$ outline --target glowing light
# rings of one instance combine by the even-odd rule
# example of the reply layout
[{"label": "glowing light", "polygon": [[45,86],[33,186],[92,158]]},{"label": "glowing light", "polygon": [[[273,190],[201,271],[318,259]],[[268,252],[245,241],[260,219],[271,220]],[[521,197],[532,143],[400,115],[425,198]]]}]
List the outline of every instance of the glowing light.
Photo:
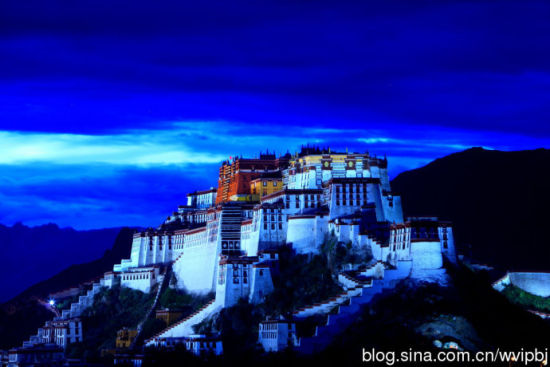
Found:
[{"label": "glowing light", "polygon": [[50,306],[54,306],[55,305],[55,301],[53,300],[49,300],[49,302],[48,302]]}]

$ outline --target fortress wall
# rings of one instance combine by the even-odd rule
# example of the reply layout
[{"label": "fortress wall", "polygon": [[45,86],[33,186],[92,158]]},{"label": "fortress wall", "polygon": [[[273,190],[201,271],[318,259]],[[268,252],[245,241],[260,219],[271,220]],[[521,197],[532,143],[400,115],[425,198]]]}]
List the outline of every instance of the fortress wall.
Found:
[{"label": "fortress wall", "polygon": [[217,242],[212,242],[206,241],[197,245],[185,247],[184,253],[179,260],[174,263],[173,269],[177,279],[177,284],[178,288],[183,288],[191,292],[204,294],[213,290],[214,279],[216,272],[216,261],[218,258]]},{"label": "fortress wall", "polygon": [[373,202],[375,205],[376,217],[378,221],[385,221],[386,219],[382,201],[382,195],[381,188],[379,184],[375,184],[369,183],[371,184],[367,184],[367,198],[369,203]]},{"label": "fortress wall", "polygon": [[[252,230],[241,230],[241,249],[245,252],[247,256],[256,256],[258,252],[258,247],[260,236],[260,224],[255,224],[257,225],[252,224]],[[254,231],[254,226],[256,227]],[[257,220],[260,222],[260,219]]]},{"label": "fortress wall", "polygon": [[402,223],[404,222],[401,197],[399,196],[393,196],[392,206],[389,205],[389,200],[387,196],[383,196],[382,199],[383,208],[384,212],[384,216],[389,222]]},{"label": "fortress wall", "polygon": [[287,242],[291,243],[297,254],[312,253],[317,253],[318,249],[316,248],[315,217],[306,217],[302,218],[290,218],[288,222]]},{"label": "fortress wall", "polygon": [[441,246],[439,241],[415,241],[411,243],[411,254],[413,261],[413,268],[417,270],[424,269],[437,269],[443,267],[443,259],[441,250]]},{"label": "fortress wall", "polygon": [[136,267],[140,265],[139,263],[140,257],[142,251],[143,237],[134,237],[133,239],[131,251],[131,267]]},{"label": "fortress wall", "polygon": [[[454,243],[454,239],[452,227],[448,226],[440,226],[438,229],[439,236],[441,243],[441,248],[445,257],[453,263],[457,263],[456,252]],[[447,238],[445,240],[445,233]],[[446,228],[446,233],[444,232]]]},{"label": "fortress wall", "polygon": [[274,288],[272,280],[271,272],[269,267],[264,268],[260,267],[252,267],[251,271],[252,273],[252,284],[249,299],[251,303],[258,303],[262,302],[265,296],[273,291]]},{"label": "fortress wall", "polygon": [[305,217],[290,218],[288,222],[287,242],[292,244],[293,247],[297,254],[314,253],[318,253],[320,245],[322,244],[328,232],[328,215],[322,218],[318,216],[303,216]]},{"label": "fortress wall", "polygon": [[526,272],[510,272],[509,275],[510,283],[515,286],[527,292],[538,296],[545,297],[550,297],[550,273]]}]

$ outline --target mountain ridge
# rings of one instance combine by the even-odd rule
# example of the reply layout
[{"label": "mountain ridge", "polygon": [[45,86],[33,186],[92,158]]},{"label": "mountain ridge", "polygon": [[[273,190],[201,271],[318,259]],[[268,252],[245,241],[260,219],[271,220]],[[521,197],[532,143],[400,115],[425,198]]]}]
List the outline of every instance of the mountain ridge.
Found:
[{"label": "mountain ridge", "polygon": [[83,263],[101,257],[105,251],[111,247],[121,227],[87,230],[78,230],[68,227],[62,228],[52,223],[31,227],[18,222],[11,226],[0,225],[0,249],[4,256],[4,263],[0,271],[0,288],[4,291],[0,295],[0,302],[4,302],[15,296],[23,290],[42,280],[49,278],[70,265],[77,263]]},{"label": "mountain ridge", "polygon": [[2,304],[0,308],[0,349],[19,345],[30,335],[47,320],[51,319],[53,314],[41,305],[38,301],[45,298],[51,293],[60,291],[71,287],[75,287],[83,283],[102,276],[104,272],[111,270],[114,264],[119,263],[121,259],[126,257],[130,251],[134,229],[123,226],[119,231],[111,248],[106,250],[101,258],[81,264],[73,264],[49,278],[39,282],[29,287],[10,300]]},{"label": "mountain ridge", "polygon": [[476,261],[492,265],[502,270],[550,271],[550,265],[546,260],[550,254],[550,241],[544,230],[550,220],[550,215],[547,209],[550,205],[550,195],[547,188],[550,187],[550,173],[544,167],[550,167],[550,150],[541,148],[535,150],[513,151],[488,150],[476,147],[437,159],[425,166],[402,173],[392,180],[392,188],[401,195],[405,214],[438,216],[441,220],[448,220],[453,222],[455,241],[463,253],[471,257]]}]

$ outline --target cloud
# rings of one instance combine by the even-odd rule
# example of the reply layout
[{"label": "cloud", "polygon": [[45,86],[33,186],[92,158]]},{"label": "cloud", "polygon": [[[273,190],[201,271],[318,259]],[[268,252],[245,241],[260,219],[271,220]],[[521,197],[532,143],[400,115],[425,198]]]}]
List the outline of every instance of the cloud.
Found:
[{"label": "cloud", "polygon": [[473,146],[485,145],[498,149],[518,149],[527,145],[536,147],[548,144],[548,139],[493,132],[478,133],[467,130],[403,126],[398,124],[369,124],[369,128],[309,126],[296,125],[292,127],[257,125],[232,121],[160,121],[158,129],[130,129],[104,135],[0,131],[0,202],[0,223],[9,224],[21,221],[31,225],[51,222],[82,229],[128,225],[156,226],[179,205],[185,204],[187,192],[217,186],[219,163],[230,156],[254,157],[267,150],[280,154],[296,152],[303,145],[309,143],[331,148],[335,151],[355,151],[388,156],[390,176],[394,177],[403,170],[416,168],[444,155]]},{"label": "cloud", "polygon": [[193,150],[174,137],[173,132],[165,131],[136,131],[115,135],[97,135],[19,132],[7,131],[0,131],[0,164],[21,164],[33,162],[48,162],[58,164],[94,164],[98,163],[128,165],[155,165],[172,164],[217,163],[223,160],[225,156],[204,151]]}]

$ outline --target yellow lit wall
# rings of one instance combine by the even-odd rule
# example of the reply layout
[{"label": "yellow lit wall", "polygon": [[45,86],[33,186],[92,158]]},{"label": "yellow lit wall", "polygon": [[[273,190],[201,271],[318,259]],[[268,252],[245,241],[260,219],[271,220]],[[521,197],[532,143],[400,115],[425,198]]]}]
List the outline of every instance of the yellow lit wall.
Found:
[{"label": "yellow lit wall", "polygon": [[253,195],[259,195],[259,198],[273,193],[279,191],[283,188],[283,183],[281,178],[258,178],[251,181],[250,192]]}]

